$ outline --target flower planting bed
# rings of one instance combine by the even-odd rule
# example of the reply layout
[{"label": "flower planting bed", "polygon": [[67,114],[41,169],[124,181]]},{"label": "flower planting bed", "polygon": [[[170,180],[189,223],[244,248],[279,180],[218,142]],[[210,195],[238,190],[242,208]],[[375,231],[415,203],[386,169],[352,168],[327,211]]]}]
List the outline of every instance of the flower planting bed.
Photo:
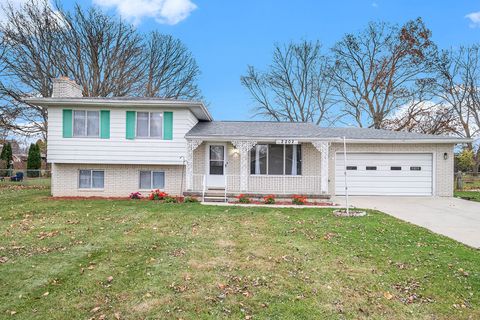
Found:
[{"label": "flower planting bed", "polygon": [[331,202],[325,201],[316,201],[318,200],[311,201],[307,199],[307,197],[300,195],[294,195],[289,199],[282,198],[277,200],[275,195],[268,195],[261,198],[253,198],[243,194],[241,194],[234,198],[237,200],[229,200],[228,203],[231,204],[240,204],[259,205],[266,206],[264,205],[273,206],[317,206],[322,207],[329,206],[337,206],[337,204]]}]

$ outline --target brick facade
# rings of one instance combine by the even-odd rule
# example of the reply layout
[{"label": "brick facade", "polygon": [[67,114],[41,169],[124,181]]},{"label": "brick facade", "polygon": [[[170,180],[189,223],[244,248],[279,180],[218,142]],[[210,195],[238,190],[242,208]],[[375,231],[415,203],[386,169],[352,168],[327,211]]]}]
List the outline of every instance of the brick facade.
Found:
[{"label": "brick facade", "polygon": [[[52,192],[54,196],[126,196],[139,189],[139,170],[154,170],[165,171],[165,191],[173,195],[181,194],[183,165],[126,165],[72,164],[53,164]],[[383,152],[402,153],[433,153],[434,165],[434,192],[436,196],[453,196],[453,144],[350,144],[346,146],[348,152],[366,152],[379,153]],[[280,193],[296,189],[304,193],[319,193],[321,158],[320,153],[311,143],[302,143],[302,176],[288,176],[285,182],[277,176],[249,176],[249,192]],[[105,185],[104,190],[92,190],[78,189],[78,174],[80,169],[105,169]],[[227,163],[226,174],[232,177],[228,184],[228,190],[239,190],[240,156],[231,143],[227,143]],[[208,143],[204,142],[194,150],[194,190],[202,190],[202,177],[207,170],[206,161],[206,147]],[[329,155],[329,193],[333,195],[335,182],[335,157],[337,152],[343,152],[343,145],[333,143],[330,148]],[[183,188],[185,190],[185,172],[183,172],[184,179]],[[444,159],[444,153],[448,154],[447,160]]]},{"label": "brick facade", "polygon": [[[53,196],[80,196],[85,197],[92,196],[115,197],[126,197],[131,193],[139,190],[139,171],[144,170],[165,171],[165,191],[172,195],[178,195],[182,194],[181,187],[182,189],[182,171],[184,167],[180,165],[137,165],[79,164],[54,164],[52,167],[53,171],[52,178],[52,187],[51,191]],[[78,189],[79,173],[79,169],[95,169],[104,170],[104,190]],[[149,193],[146,191],[141,191],[144,195]],[[183,181],[183,189],[185,186],[185,181]],[[184,178],[186,173],[183,173]]]},{"label": "brick facade", "polygon": [[[453,144],[347,144],[347,152],[384,153],[433,153],[433,165],[434,195],[439,196],[453,196],[454,183],[453,179],[454,161]],[[329,192],[333,193],[335,189],[335,156],[337,152],[343,152],[343,144],[332,144],[330,148],[329,161]],[[447,160],[444,159],[444,153],[448,154]]]}]

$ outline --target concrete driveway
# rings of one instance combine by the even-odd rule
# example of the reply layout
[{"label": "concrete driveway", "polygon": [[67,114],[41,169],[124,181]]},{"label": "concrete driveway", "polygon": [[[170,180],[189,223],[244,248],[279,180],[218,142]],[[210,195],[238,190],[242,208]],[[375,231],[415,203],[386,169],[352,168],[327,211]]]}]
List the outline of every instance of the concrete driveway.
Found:
[{"label": "concrete driveway", "polygon": [[[351,205],[358,208],[375,209],[384,212],[402,220],[424,227],[436,233],[441,234],[473,247],[480,248],[480,202],[469,201],[451,197],[399,197],[377,196],[351,196],[349,199]],[[333,200],[340,204],[344,204],[344,197],[338,197]]]}]

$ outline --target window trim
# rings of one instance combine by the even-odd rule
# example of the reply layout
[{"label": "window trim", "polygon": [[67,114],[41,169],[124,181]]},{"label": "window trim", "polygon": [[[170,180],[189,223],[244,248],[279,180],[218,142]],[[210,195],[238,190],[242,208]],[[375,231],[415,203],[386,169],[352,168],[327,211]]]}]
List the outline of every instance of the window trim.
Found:
[{"label": "window trim", "polygon": [[[303,174],[303,164],[301,167],[302,169],[300,174],[298,174],[298,166],[297,169],[297,174],[295,175],[290,174],[290,175],[285,174],[286,170],[286,148],[287,144],[283,144],[283,174],[269,174],[269,155],[270,150],[269,145],[278,145],[280,144],[270,143],[266,142],[268,143],[258,143],[253,147],[249,151],[249,175],[252,176],[260,176],[281,177],[286,176],[291,177],[302,176]],[[259,174],[251,173],[251,168],[252,158],[251,151],[255,149],[255,148],[260,145],[266,145],[267,147],[266,160],[266,173],[264,174]],[[303,160],[303,147],[300,147],[300,157],[301,155],[300,161],[302,164]],[[301,146],[302,144],[300,143],[296,146]]]},{"label": "window trim", "polygon": [[[77,189],[84,191],[90,191],[88,190],[95,191],[99,191],[104,190],[105,186],[105,170],[103,169],[78,169]],[[94,170],[96,172],[103,172],[103,187],[101,188],[93,188],[93,174]],[[80,172],[83,171],[89,171],[90,173],[90,187],[81,187],[80,184]]]},{"label": "window trim", "polygon": [[[135,139],[141,139],[164,140],[165,133],[164,132],[165,128],[164,121],[164,111],[136,111],[135,120]],[[150,122],[152,113],[160,113],[161,115],[161,121],[162,125],[161,136],[156,137],[158,136],[152,137],[151,134],[151,127]],[[138,136],[138,114],[140,113],[147,113],[148,115],[148,136]]]},{"label": "window trim", "polygon": [[[87,138],[92,139],[101,138],[101,110],[99,109],[72,109],[72,138],[83,138],[81,139]],[[88,130],[88,119],[87,112],[89,111],[93,111],[98,112],[98,125],[99,131],[97,136],[88,136],[87,134]],[[86,135],[78,136],[80,135],[75,135],[75,112],[78,111],[83,111],[85,114],[85,133]]]},{"label": "window trim", "polygon": [[[139,185],[138,186],[140,191],[145,191],[158,190],[156,189],[163,191],[165,190],[166,182],[166,172],[161,170],[139,170],[138,173],[138,181]],[[159,188],[153,187],[153,174],[155,173],[163,173],[164,179],[164,183],[163,188]],[[141,188],[141,172],[150,172],[150,188],[144,189]]]}]

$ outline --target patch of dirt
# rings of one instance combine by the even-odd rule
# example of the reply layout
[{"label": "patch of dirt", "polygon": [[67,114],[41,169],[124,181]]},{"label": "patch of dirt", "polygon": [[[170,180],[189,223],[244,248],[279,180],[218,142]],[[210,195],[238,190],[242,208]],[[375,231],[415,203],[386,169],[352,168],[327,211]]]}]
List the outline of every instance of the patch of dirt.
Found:
[{"label": "patch of dirt", "polygon": [[227,258],[223,256],[218,256],[209,259],[206,261],[202,261],[193,259],[188,261],[188,265],[192,268],[198,270],[212,270],[221,267],[228,267],[232,266],[232,261]]},{"label": "patch of dirt", "polygon": [[220,239],[216,241],[216,243],[219,247],[223,248],[234,247],[236,243],[230,240],[224,239]]}]

